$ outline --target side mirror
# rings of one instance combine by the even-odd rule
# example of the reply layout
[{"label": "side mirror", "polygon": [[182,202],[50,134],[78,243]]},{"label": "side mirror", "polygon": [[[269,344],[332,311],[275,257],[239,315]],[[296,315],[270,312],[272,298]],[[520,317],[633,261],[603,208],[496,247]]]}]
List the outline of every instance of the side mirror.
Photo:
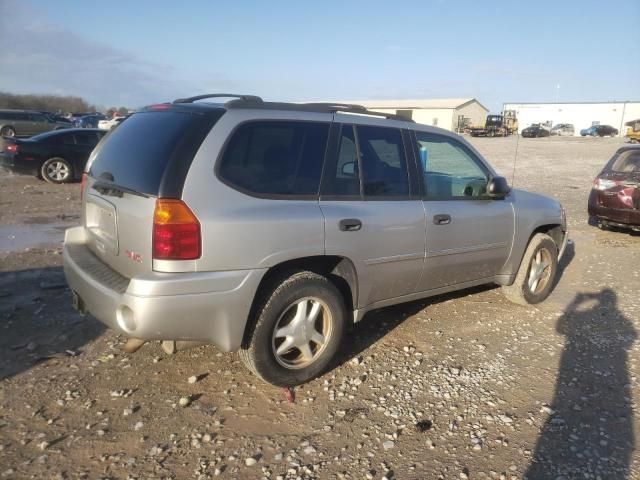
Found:
[{"label": "side mirror", "polygon": [[355,162],[348,162],[343,164],[341,171],[343,175],[348,176],[355,176]]},{"label": "side mirror", "polygon": [[511,190],[507,182],[506,178],[500,176],[496,176],[490,180],[487,186],[487,193],[490,197],[498,199],[504,198]]}]

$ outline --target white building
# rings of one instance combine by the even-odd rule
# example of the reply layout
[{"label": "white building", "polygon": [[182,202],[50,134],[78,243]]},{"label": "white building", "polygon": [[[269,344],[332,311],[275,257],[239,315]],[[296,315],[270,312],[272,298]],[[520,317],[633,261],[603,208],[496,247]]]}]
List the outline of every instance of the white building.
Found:
[{"label": "white building", "polygon": [[628,121],[640,118],[640,101],[627,101],[617,102],[598,102],[538,103],[504,103],[503,110],[515,110],[520,130],[536,123],[546,124],[551,126],[559,124],[573,124],[575,131],[575,135],[580,136],[580,130],[596,124],[610,125],[619,130],[619,135],[624,135],[626,128],[624,124]]},{"label": "white building", "polygon": [[393,113],[423,124],[437,126],[451,131],[455,131],[466,123],[470,125],[483,125],[489,110],[474,98],[449,98],[447,99],[422,99],[388,100],[367,100],[340,102],[362,105],[371,110],[386,113]]}]

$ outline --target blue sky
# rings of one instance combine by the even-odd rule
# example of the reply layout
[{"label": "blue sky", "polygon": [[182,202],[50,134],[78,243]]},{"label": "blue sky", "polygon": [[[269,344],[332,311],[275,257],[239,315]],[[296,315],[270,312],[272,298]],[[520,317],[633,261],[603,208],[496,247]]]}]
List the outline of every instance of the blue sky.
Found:
[{"label": "blue sky", "polygon": [[554,101],[559,93],[560,101],[640,100],[640,67],[637,46],[640,29],[640,0],[495,2],[465,1],[296,1],[174,1],[0,0],[0,90],[18,93],[52,93],[81,95],[90,101],[104,106],[123,105],[131,107],[206,92],[236,92],[257,94],[272,100],[305,100],[475,97],[495,112],[505,101]]}]

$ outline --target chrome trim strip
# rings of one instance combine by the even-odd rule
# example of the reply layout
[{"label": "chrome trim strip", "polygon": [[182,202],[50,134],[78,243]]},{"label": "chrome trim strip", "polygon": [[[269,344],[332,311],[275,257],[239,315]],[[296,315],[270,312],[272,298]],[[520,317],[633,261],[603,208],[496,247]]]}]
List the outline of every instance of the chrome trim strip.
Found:
[{"label": "chrome trim strip", "polygon": [[404,254],[385,257],[381,257],[367,260],[366,259],[364,263],[369,266],[387,263],[405,261],[411,260],[424,259],[424,253],[412,253],[410,254]]},{"label": "chrome trim strip", "polygon": [[509,242],[501,242],[497,243],[476,245],[468,247],[464,247],[452,249],[448,249],[435,251],[431,251],[426,253],[426,257],[429,258],[448,255],[452,255],[456,254],[477,252],[479,251],[495,249],[507,247],[509,246]]}]

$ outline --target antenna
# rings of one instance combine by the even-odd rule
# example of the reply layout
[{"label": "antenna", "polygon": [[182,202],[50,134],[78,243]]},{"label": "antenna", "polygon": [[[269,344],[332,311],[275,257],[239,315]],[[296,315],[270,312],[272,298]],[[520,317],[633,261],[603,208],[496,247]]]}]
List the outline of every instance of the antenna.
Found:
[{"label": "antenna", "polygon": [[515,178],[516,164],[518,155],[518,151],[519,143],[520,133],[516,131],[517,136],[515,152],[513,166],[512,177],[511,184],[511,188],[514,188],[515,184]]}]

